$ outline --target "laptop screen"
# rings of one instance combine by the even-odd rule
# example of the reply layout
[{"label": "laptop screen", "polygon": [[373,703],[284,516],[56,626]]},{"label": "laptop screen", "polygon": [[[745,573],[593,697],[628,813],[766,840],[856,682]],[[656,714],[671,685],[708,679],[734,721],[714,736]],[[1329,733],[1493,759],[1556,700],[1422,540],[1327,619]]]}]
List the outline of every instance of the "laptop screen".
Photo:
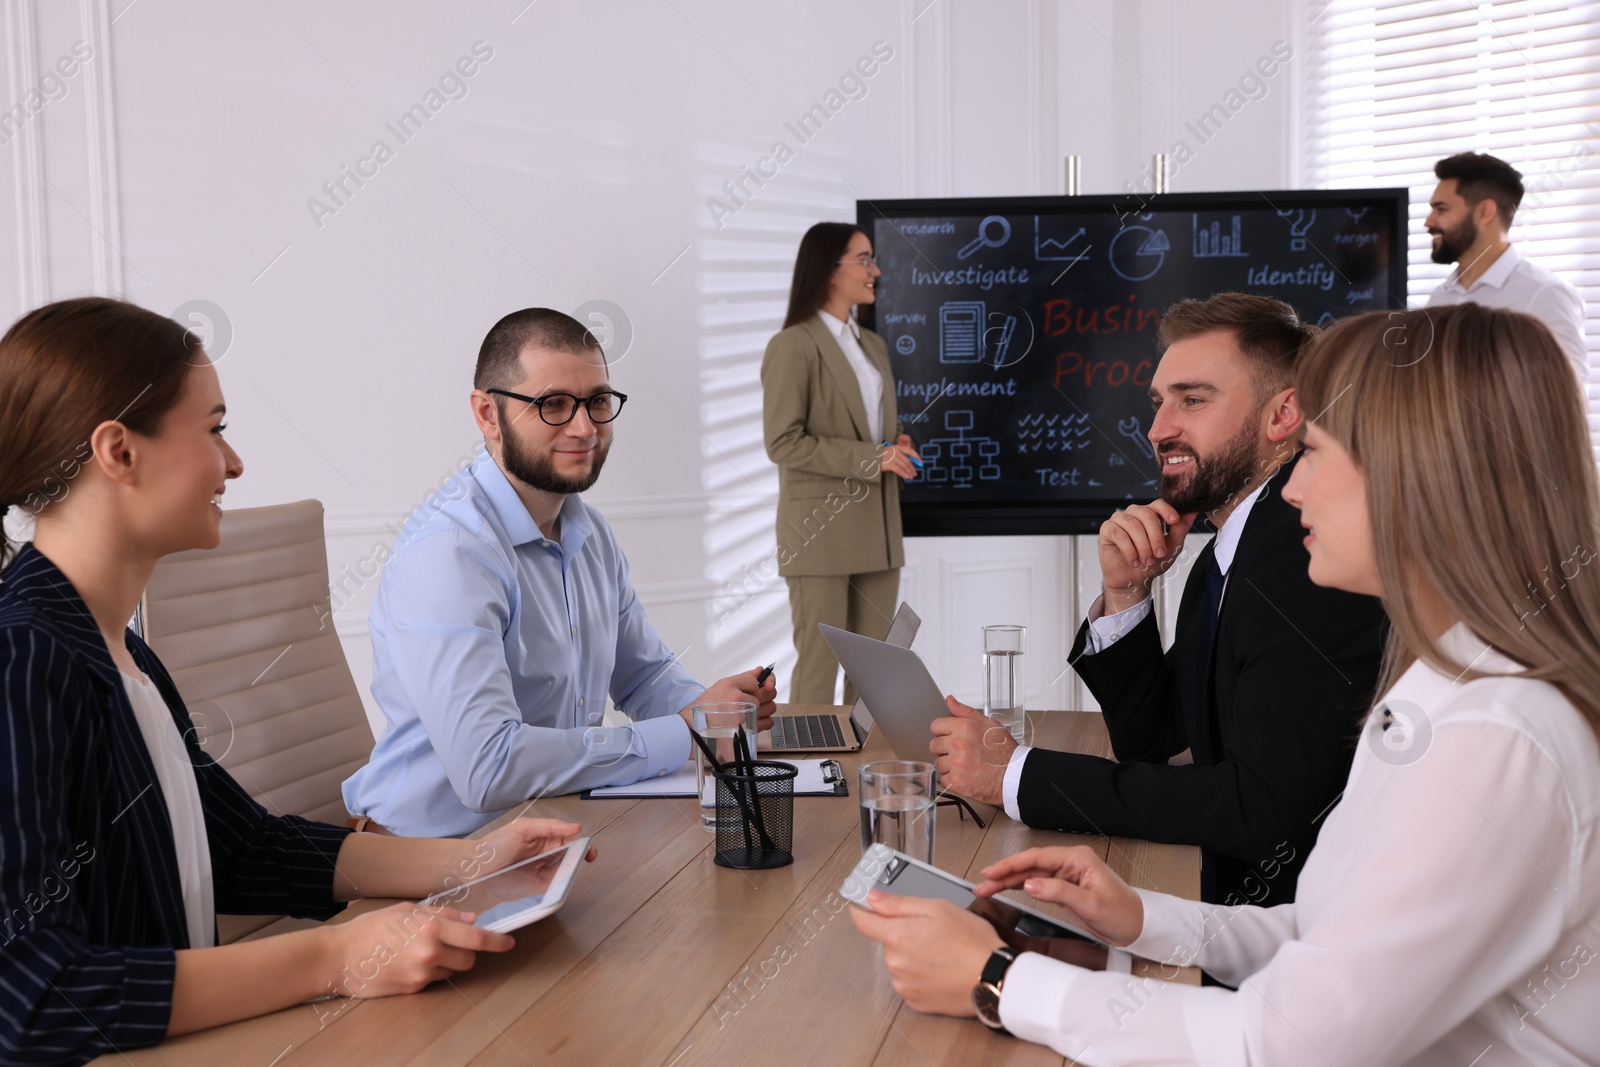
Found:
[{"label": "laptop screen", "polygon": [[[909,649],[920,626],[921,619],[906,602],[901,602],[884,642],[897,647]],[[851,712],[851,721],[858,743],[864,743],[874,726],[873,717],[863,698],[858,698]]]}]

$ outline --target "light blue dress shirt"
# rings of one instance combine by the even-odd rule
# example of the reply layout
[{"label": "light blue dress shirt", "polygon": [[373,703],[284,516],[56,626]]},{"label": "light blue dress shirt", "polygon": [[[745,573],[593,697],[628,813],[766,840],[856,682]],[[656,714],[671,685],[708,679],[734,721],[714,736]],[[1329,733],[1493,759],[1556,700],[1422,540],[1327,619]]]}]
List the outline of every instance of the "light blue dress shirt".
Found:
[{"label": "light blue dress shirt", "polygon": [[[631,782],[679,768],[690,757],[690,734],[678,713],[704,691],[657,636],[631,586],[627,561],[605,519],[573,494],[560,511],[560,543],[545,538],[495,461],[485,453],[426,502],[405,524],[383,569],[370,620],[375,665],[372,691],[388,722],[369,763],[342,785],[347,809],[404,836],[447,836],[467,833],[531,798]],[[633,724],[608,728],[601,723],[608,693]]]}]

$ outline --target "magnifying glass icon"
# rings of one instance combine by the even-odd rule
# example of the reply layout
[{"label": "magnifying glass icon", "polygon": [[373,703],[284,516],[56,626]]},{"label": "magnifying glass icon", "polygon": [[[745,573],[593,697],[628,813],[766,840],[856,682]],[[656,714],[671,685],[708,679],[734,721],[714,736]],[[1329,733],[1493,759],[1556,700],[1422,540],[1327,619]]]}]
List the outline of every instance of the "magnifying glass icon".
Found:
[{"label": "magnifying glass icon", "polygon": [[[1005,217],[991,215],[984,218],[978,228],[978,236],[960,249],[957,254],[958,258],[963,260],[970,257],[982,247],[998,247],[1006,243],[1011,235],[1011,225]],[[999,232],[997,237],[990,235],[995,231]]]}]

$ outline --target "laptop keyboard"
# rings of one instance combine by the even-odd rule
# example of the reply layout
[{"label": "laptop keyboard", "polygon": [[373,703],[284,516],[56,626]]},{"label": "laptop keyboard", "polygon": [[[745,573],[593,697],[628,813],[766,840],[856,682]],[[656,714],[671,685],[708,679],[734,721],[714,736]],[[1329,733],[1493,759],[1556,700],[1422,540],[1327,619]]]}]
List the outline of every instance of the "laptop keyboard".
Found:
[{"label": "laptop keyboard", "polygon": [[783,715],[775,718],[772,730],[772,748],[776,750],[802,750],[844,746],[844,741],[839,728],[837,715]]}]

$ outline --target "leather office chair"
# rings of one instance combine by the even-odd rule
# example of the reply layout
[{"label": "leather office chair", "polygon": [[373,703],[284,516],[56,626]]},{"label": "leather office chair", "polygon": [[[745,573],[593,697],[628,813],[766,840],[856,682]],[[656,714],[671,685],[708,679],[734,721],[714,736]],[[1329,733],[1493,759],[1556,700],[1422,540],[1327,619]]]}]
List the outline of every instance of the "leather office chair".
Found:
[{"label": "leather office chair", "polygon": [[[369,759],[374,737],[332,620],[321,502],[308,501],[225,513],[219,547],[166,556],[152,574],[143,603],[144,637],[169,670],[191,713],[202,747],[270,811],[342,824],[347,817],[339,786]],[[218,916],[220,941],[225,944],[261,930],[279,917]]]}]

